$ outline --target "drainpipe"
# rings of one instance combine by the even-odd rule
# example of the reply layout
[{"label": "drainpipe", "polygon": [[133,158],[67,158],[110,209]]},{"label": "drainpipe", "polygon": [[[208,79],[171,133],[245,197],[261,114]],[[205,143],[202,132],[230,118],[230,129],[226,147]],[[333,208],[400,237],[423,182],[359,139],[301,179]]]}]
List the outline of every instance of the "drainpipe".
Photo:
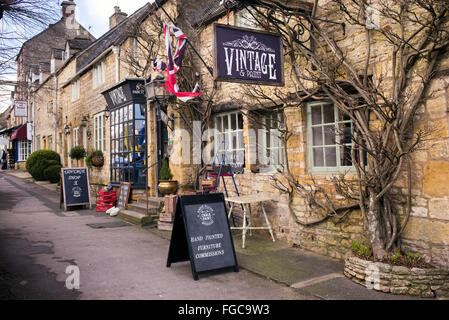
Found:
[{"label": "drainpipe", "polygon": [[116,46],[115,45],[112,49],[113,52],[115,56],[115,68],[116,83],[118,83],[120,79],[120,47]]},{"label": "drainpipe", "polygon": [[57,133],[57,127],[58,129],[57,121],[58,105],[58,78],[55,73],[54,78],[55,76],[55,97],[54,102],[55,100],[54,107],[54,113],[53,111],[54,123],[55,126],[54,131],[54,141],[55,151],[58,152],[57,149],[58,151],[57,142],[58,144]]}]

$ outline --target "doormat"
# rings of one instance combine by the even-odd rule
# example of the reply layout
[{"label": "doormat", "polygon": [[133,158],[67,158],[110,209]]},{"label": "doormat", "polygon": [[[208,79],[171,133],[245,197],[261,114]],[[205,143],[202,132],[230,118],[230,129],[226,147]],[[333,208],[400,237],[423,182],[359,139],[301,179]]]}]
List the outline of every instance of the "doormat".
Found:
[{"label": "doormat", "polygon": [[96,229],[113,228],[130,226],[131,225],[127,223],[122,221],[117,221],[113,222],[97,223],[95,223],[86,225],[90,227]]}]

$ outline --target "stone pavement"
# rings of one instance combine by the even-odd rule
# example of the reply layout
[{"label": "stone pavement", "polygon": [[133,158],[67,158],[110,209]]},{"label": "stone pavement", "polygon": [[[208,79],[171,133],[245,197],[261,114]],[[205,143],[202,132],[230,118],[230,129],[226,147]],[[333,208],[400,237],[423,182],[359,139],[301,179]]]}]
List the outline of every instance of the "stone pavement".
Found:
[{"label": "stone pavement", "polygon": [[[344,266],[343,262],[297,248],[293,248],[279,241],[273,242],[267,237],[257,235],[247,236],[245,250],[241,246],[242,242],[241,235],[234,231],[234,245],[236,250],[238,263],[240,267],[261,276],[298,290],[302,295],[325,300],[401,300],[420,299],[413,297],[387,294],[366,288],[344,277],[343,272]],[[169,241],[172,232],[157,230],[156,226],[143,227],[150,232],[156,234]]]},{"label": "stone pavement", "polygon": [[[350,299],[367,300],[376,300],[417,299],[412,297],[387,294],[368,289],[351,281],[343,276],[344,264],[340,261],[292,247],[280,241],[273,242],[267,237],[256,235],[248,236],[246,242],[246,248],[242,249],[241,235],[238,231],[234,231],[234,243],[237,254],[238,263],[240,267],[250,272],[271,280],[297,291],[299,295],[311,299],[342,300]],[[139,233],[145,231],[157,236],[168,245],[171,236],[171,232],[158,230],[155,224],[140,228]],[[25,179],[27,174],[8,171],[8,174]]]}]

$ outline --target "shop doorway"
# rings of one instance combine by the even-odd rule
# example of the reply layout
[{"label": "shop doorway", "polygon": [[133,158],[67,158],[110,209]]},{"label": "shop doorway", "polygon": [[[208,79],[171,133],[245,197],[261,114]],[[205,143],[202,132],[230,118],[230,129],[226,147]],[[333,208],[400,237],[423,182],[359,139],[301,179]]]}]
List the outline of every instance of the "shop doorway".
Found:
[{"label": "shop doorway", "polygon": [[156,111],[156,122],[157,144],[157,159],[158,163],[157,170],[158,182],[159,180],[159,175],[162,165],[162,161],[164,158],[168,158],[168,140],[167,117],[167,106],[160,105],[158,104]]}]

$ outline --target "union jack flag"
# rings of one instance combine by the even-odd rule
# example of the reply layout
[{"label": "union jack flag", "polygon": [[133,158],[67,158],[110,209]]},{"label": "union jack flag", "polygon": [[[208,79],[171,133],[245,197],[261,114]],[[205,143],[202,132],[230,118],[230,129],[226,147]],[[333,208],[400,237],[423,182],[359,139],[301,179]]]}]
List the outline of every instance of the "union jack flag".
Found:
[{"label": "union jack flag", "polygon": [[[155,59],[153,62],[153,71],[165,71],[167,74],[167,78],[165,84],[167,90],[177,96],[180,100],[185,102],[195,98],[202,94],[202,93],[197,82],[194,89],[192,92],[180,92],[178,84],[176,82],[176,77],[175,75],[181,67],[187,40],[183,32],[179,28],[164,23],[164,28],[165,42],[168,60],[168,65],[159,59]],[[178,41],[174,56],[173,57],[170,39],[171,31],[173,33]]]}]

